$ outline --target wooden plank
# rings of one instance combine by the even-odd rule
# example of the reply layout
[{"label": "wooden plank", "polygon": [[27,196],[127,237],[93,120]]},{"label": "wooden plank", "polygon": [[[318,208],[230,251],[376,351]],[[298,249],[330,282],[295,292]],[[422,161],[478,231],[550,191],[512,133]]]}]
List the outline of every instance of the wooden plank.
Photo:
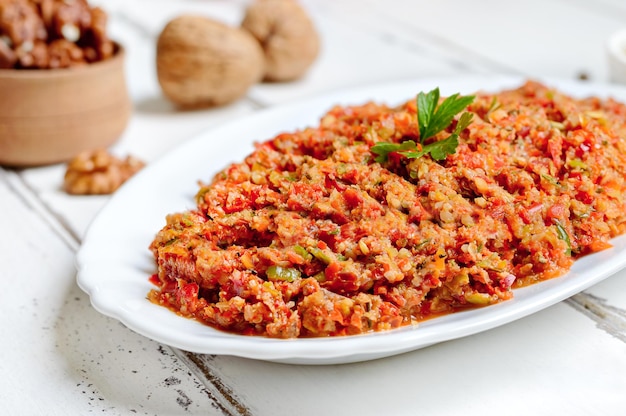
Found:
[{"label": "wooden plank", "polygon": [[253,414],[283,415],[292,412],[302,416],[356,414],[363,415],[462,414],[471,415],[492,415],[565,414],[579,416],[594,414],[617,414],[623,403],[623,392],[626,388],[626,344],[596,329],[591,321],[562,303],[539,313],[505,326],[483,333],[394,357],[364,363],[330,366],[297,366],[269,363],[224,356],[202,356],[203,364],[222,380],[228,380],[231,389],[238,392]]},{"label": "wooden plank", "polygon": [[41,414],[54,415],[85,414],[89,412],[155,414],[224,414],[220,402],[199,382],[169,349],[132,332],[113,319],[106,318],[92,308],[87,297],[75,284],[74,247],[67,242],[72,237],[60,238],[58,225],[47,223],[40,213],[42,208],[33,204],[37,200],[30,197],[15,173],[0,169],[0,227],[4,236],[0,241],[2,264],[0,275],[4,290],[0,294],[0,314],[3,331],[0,346],[2,385],[0,400],[4,415]]},{"label": "wooden plank", "polygon": [[593,320],[598,328],[606,332],[610,335],[626,343],[626,270],[623,270],[598,284],[594,286],[583,293],[574,296],[566,302]]}]

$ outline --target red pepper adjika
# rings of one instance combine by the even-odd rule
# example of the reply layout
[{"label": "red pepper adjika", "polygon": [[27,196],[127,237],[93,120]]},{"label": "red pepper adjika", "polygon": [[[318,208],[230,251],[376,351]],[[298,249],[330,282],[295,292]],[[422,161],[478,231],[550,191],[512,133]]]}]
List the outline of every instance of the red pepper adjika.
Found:
[{"label": "red pepper adjika", "polygon": [[149,300],[218,328],[245,334],[285,338],[347,335],[391,329],[462,309],[498,303],[513,297],[513,288],[563,275],[578,257],[610,247],[609,240],[625,231],[626,106],[610,99],[575,99],[533,81],[517,89],[494,94],[479,93],[467,110],[474,114],[471,124],[461,132],[456,152],[439,162],[427,156],[412,160],[393,152],[385,163],[375,162],[370,147],[382,141],[398,143],[407,140],[420,141],[415,101],[393,108],[372,103],[359,106],[333,108],[321,120],[319,126],[280,135],[262,143],[244,161],[227,167],[197,192],[197,209],[171,215],[151,245],[158,267]]}]

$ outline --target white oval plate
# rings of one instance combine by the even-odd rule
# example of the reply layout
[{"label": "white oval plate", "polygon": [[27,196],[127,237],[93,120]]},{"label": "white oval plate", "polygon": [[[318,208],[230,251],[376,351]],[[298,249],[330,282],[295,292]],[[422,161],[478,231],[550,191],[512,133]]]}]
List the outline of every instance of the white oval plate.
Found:
[{"label": "white oval plate", "polygon": [[[419,91],[427,91],[439,85],[443,96],[458,92],[466,94],[480,90],[492,91],[519,86],[525,80],[511,77],[475,76],[460,78],[424,79],[350,90],[266,110],[207,132],[186,142],[168,155],[149,165],[115,193],[91,224],[77,256],[78,284],[88,294],[95,309],[120,321],[134,331],[165,344],[196,353],[223,354],[272,361],[303,364],[332,364],[362,361],[394,355],[487,330],[523,317],[561,301],[612,275],[626,265],[626,236],[614,239],[614,248],[579,259],[565,276],[516,290],[514,299],[497,305],[457,313],[426,321],[416,327],[406,327],[392,331],[345,337],[283,340],[226,333],[175,314],[148,301],[145,296],[153,286],[147,279],[155,270],[155,264],[148,247],[157,232],[164,224],[166,214],[193,208],[198,179],[206,181],[231,162],[240,161],[253,150],[253,142],[266,140],[280,133],[318,124],[319,118],[335,104],[361,104],[369,100],[397,104],[410,99]],[[556,80],[544,80],[547,84],[576,96],[612,96],[621,101],[626,101],[626,90],[614,86]]]}]

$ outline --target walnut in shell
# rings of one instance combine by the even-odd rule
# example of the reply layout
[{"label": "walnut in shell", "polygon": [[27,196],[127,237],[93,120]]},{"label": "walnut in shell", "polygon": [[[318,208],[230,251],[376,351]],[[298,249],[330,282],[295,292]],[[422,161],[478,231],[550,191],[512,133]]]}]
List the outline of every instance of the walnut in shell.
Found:
[{"label": "walnut in shell", "polygon": [[269,81],[287,81],[297,79],[305,73],[317,57],[320,47],[319,37],[311,20],[303,8],[295,0],[255,0],[247,9],[241,26],[255,36],[262,46],[265,53],[266,65],[265,79]]},{"label": "walnut in shell", "polygon": [[175,103],[183,107],[199,107],[225,104],[243,96],[252,85],[261,80],[264,72],[264,58],[262,49],[254,37],[240,28],[234,28],[202,16],[181,16],[169,22],[160,34],[157,44],[157,73],[159,82],[165,96]]}]

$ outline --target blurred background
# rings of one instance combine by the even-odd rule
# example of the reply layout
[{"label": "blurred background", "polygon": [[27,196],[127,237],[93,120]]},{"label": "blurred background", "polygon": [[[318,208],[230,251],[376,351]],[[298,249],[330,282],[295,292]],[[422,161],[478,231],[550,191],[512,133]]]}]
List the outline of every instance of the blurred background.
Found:
[{"label": "blurred background", "polygon": [[[208,110],[209,117],[223,121],[231,115],[238,116],[250,106],[256,109],[338,89],[405,79],[491,73],[501,73],[533,77],[550,77],[608,82],[610,78],[608,61],[607,44],[611,35],[626,26],[626,3],[619,0],[531,0],[522,2],[510,0],[484,0],[469,2],[454,0],[431,1],[421,0],[301,0],[300,3],[310,16],[319,34],[321,47],[318,57],[304,76],[292,82],[278,83],[260,83],[253,86],[243,100],[231,103],[227,111],[223,108]],[[203,15],[238,27],[250,0],[131,0],[93,0],[93,4],[101,6],[110,13],[110,37],[120,40],[128,49],[127,68],[129,88],[139,115],[169,115],[173,106],[160,94],[154,65],[156,40],[167,22],[182,14]],[[197,126],[193,122],[198,113],[177,115],[188,120],[187,127],[179,126],[178,138],[186,137],[214,121],[202,117],[205,122]],[[146,158],[155,156],[143,149]],[[132,126],[127,135],[134,134]]]}]

